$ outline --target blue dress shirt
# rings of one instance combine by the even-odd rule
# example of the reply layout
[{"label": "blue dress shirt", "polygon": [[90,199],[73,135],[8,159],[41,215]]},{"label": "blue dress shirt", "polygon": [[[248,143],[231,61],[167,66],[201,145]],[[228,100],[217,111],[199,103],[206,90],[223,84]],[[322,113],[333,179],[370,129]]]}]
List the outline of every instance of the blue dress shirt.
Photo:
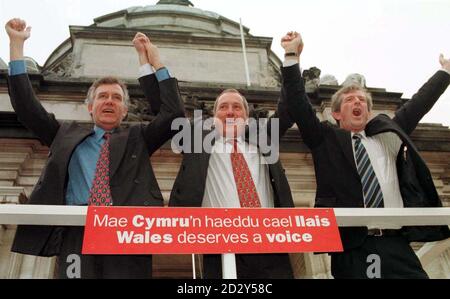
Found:
[{"label": "blue dress shirt", "polygon": [[[66,195],[66,205],[88,205],[89,193],[92,186],[95,174],[96,165],[100,155],[100,151],[102,146],[105,141],[103,138],[105,131],[99,127],[94,126],[93,132],[76,147],[70,159],[68,170],[68,185]],[[24,60],[17,60],[9,62],[9,75],[12,76],[26,73],[26,64]],[[155,72],[158,82],[169,79],[170,75],[166,67]]]}]

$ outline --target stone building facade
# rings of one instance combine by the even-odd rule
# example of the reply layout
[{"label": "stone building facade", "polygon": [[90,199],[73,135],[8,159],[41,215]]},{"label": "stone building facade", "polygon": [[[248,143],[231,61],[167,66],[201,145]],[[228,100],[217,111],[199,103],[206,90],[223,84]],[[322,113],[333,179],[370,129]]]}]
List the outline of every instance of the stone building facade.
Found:
[{"label": "stone building facade", "polygon": [[[132,103],[127,122],[148,121],[154,117],[143,100],[144,96],[137,83],[138,61],[131,41],[137,31],[145,32],[159,48],[162,58],[173,76],[178,77],[182,96],[189,116],[196,108],[210,114],[215,97],[225,88],[236,88],[246,96],[255,116],[268,116],[274,111],[280,92],[280,60],[271,50],[272,38],[250,35],[248,27],[244,29],[250,73],[251,87],[246,86],[239,24],[215,13],[195,8],[190,1],[176,0],[166,0],[150,6],[129,8],[96,18],[91,26],[70,26],[70,37],[54,50],[42,68],[31,58],[27,58],[27,66],[34,89],[47,111],[54,113],[58,119],[91,123],[84,102],[87,90],[94,79],[106,75],[115,75],[124,79],[129,86]],[[18,122],[9,100],[6,80],[7,64],[0,57],[0,204],[18,204],[25,201],[31,192],[46,162],[48,151],[33,135]],[[292,128],[281,141],[281,159],[285,168],[297,207],[310,207],[314,205],[315,187],[314,170],[310,152],[303,143],[296,128]],[[436,124],[421,124],[413,134],[413,139],[431,170],[438,192],[446,206],[450,206],[450,129]],[[54,258],[44,258],[14,254],[9,251],[15,230],[14,226],[2,225],[0,229],[0,278],[53,278]],[[317,74],[317,69],[312,69],[304,75],[311,76],[307,83],[309,95],[320,119],[332,122],[330,103],[331,96],[339,88],[335,79],[328,76],[321,81]],[[171,150],[167,144],[151,157],[159,184],[167,201],[182,158]],[[429,275],[436,278],[450,278],[450,252],[448,243],[430,249],[422,244],[414,244]],[[291,254],[296,278],[331,278],[328,255]],[[162,256],[154,258],[154,277],[173,278],[192,278],[191,256]],[[401,93],[389,92],[382,88],[369,88],[373,95],[375,113],[385,113],[392,116],[395,110],[405,101]]]}]

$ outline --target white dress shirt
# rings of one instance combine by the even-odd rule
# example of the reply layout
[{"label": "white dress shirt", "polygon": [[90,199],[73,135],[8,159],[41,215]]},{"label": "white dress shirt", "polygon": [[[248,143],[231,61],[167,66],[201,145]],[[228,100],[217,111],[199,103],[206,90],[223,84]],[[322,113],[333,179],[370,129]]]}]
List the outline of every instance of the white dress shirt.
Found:
[{"label": "white dress shirt", "polygon": [[[383,196],[385,208],[402,208],[404,207],[400,191],[396,164],[397,158],[402,142],[400,138],[394,133],[390,132],[378,134],[371,137],[367,137],[364,131],[358,133],[362,136],[361,141],[367,152],[376,176],[378,180]],[[355,141],[353,138],[354,133],[352,133],[353,152],[356,165],[356,160],[354,147]]]},{"label": "white dress shirt", "polygon": [[[203,207],[223,207],[236,208],[240,207],[240,203],[233,173],[230,155],[233,149],[232,140],[225,141],[224,137],[220,137],[215,143],[212,149],[208,169],[206,181],[205,191],[202,204]],[[237,145],[239,150],[243,155],[247,163],[259,197],[262,208],[274,208],[274,195],[270,179],[268,164],[263,160],[264,158],[260,153],[257,147],[244,141],[242,137],[239,136]]]}]

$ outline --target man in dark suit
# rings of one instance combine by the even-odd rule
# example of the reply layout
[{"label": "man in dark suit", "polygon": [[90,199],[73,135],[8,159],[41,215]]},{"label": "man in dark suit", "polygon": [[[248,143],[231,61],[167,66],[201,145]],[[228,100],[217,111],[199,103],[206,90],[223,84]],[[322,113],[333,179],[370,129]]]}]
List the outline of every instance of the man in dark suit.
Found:
[{"label": "man in dark suit", "polygon": [[[184,116],[183,106],[179,93],[176,79],[170,78],[167,71],[160,62],[158,50],[143,34],[137,34],[134,43],[144,72],[149,73],[150,64],[157,70],[155,74],[144,76],[139,79],[146,95],[160,97],[161,104],[160,111],[151,123],[132,126],[119,126],[127,113],[128,92],[126,87],[119,79],[112,77],[102,78],[94,82],[88,93],[87,104],[95,126],[86,128],[73,121],[57,121],[54,115],[47,113],[35,95],[27,74],[23,58],[23,48],[25,40],[30,36],[30,30],[22,19],[14,19],[5,24],[10,40],[11,60],[10,64],[9,91],[12,105],[20,121],[50,148],[48,161],[30,197],[28,204],[66,205],[139,206],[163,206],[163,198],[150,163],[149,157],[172,136],[171,125],[173,119]],[[62,278],[152,278],[152,256],[131,256],[109,255],[101,256],[81,255],[84,227],[19,226],[12,247],[12,251],[27,254],[41,256],[57,256],[57,277]],[[74,254],[80,258],[82,269],[67,271],[74,260]],[[71,275],[77,272],[81,275]]]},{"label": "man in dark suit", "polygon": [[[273,161],[269,161],[273,154],[262,150],[262,143],[252,142],[252,129],[257,127],[245,126],[249,119],[249,112],[248,103],[244,96],[235,89],[224,90],[217,98],[214,107],[214,129],[210,130],[206,129],[201,120],[195,119],[189,135],[183,140],[183,159],[171,193],[169,205],[174,206],[192,207],[237,208],[242,207],[253,208],[294,207],[293,200],[284,170],[277,156]],[[294,278],[288,254],[236,254],[237,278]],[[293,124],[287,113],[285,103],[279,102],[277,111],[270,119],[279,119],[279,126],[277,130],[269,119],[268,125],[258,127],[260,136],[267,134],[277,139],[287,130]],[[203,255],[203,268],[204,278],[215,279],[222,277],[222,272],[220,255]],[[211,143],[211,148],[203,147],[204,142],[209,145],[208,141],[211,134],[215,135]],[[202,132],[202,136],[195,137],[198,131]],[[271,144],[278,143],[278,140],[272,140]]]},{"label": "man in dark suit", "polygon": [[[409,137],[422,117],[427,113],[446,89],[450,81],[450,62],[441,55],[440,60],[442,67],[410,100],[397,110],[393,120],[383,113],[371,119],[372,99],[367,90],[359,85],[353,84],[343,87],[332,97],[332,114],[338,123],[340,128],[319,121],[307,97],[299,68],[299,58],[303,45],[300,35],[295,32],[289,32],[282,40],[282,46],[293,62],[282,69],[283,80],[282,95],[288,103],[291,116],[297,124],[304,142],[312,150],[317,182],[316,207],[395,208],[422,207],[442,207],[429,170]],[[378,272],[382,278],[424,278],[428,277],[408,242],[415,241],[427,242],[448,238],[450,234],[447,226],[431,227],[399,227],[387,230],[371,227],[340,228],[340,232],[344,248],[344,253],[333,253],[331,261],[332,274],[336,278],[367,278]],[[381,263],[380,271],[368,268],[370,264],[368,258],[371,254],[378,256]]]}]

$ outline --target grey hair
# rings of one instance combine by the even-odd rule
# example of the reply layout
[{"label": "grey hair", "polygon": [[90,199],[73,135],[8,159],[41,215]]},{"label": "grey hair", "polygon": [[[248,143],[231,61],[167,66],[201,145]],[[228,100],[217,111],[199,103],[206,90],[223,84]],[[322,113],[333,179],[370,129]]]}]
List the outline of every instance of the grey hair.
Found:
[{"label": "grey hair", "polygon": [[370,93],[367,89],[360,85],[356,83],[352,83],[344,86],[335,93],[332,97],[331,102],[331,106],[332,112],[340,112],[340,109],[343,98],[344,95],[350,92],[355,91],[362,91],[364,94],[366,98],[367,102],[368,111],[371,111],[373,106],[373,102],[372,97]]},{"label": "grey hair", "polygon": [[238,94],[241,98],[242,99],[244,108],[246,112],[246,116],[249,117],[249,105],[247,100],[238,90],[234,89],[227,89],[223,91],[216,97],[216,98],[213,109],[213,113],[215,114],[218,107],[218,101],[221,96],[227,93],[234,93]]},{"label": "grey hair", "polygon": [[108,77],[104,77],[100,78],[93,82],[93,83],[89,89],[87,95],[87,97],[85,101],[86,104],[90,104],[93,103],[95,97],[95,93],[98,87],[102,85],[107,85],[116,84],[120,86],[122,90],[124,95],[124,99],[123,100],[126,107],[128,107],[130,102],[129,93],[126,85],[123,81],[116,77],[110,76]]}]

